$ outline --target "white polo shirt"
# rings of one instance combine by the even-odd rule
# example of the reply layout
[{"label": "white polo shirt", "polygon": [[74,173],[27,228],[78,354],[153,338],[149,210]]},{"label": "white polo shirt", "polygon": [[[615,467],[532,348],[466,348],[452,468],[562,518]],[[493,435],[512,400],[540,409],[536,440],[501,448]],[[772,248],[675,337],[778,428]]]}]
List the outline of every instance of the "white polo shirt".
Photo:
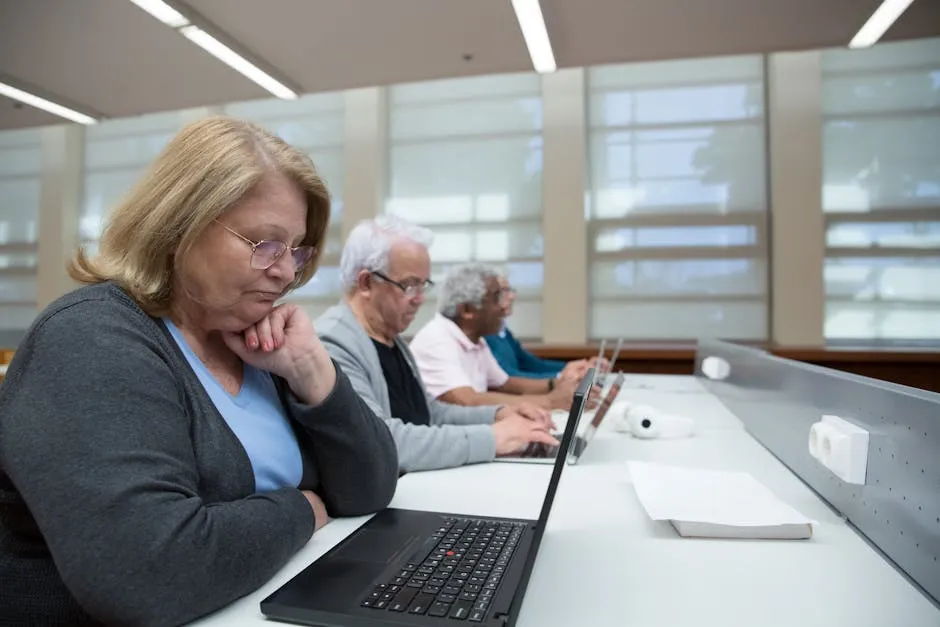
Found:
[{"label": "white polo shirt", "polygon": [[435,399],[454,388],[469,387],[479,394],[506,384],[509,376],[499,365],[483,338],[474,344],[455,323],[438,313],[415,336],[409,344],[426,388]]}]

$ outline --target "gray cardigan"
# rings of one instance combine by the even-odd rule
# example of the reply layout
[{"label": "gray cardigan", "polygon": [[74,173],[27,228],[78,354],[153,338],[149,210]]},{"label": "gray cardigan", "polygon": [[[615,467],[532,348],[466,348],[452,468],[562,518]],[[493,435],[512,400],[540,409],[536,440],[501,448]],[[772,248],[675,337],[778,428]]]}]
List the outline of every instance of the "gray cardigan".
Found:
[{"label": "gray cardigan", "polygon": [[[426,394],[431,422],[430,426],[407,423],[391,415],[389,393],[375,346],[345,301],[328,310],[316,320],[314,326],[328,352],[348,375],[353,387],[379,417],[384,419],[397,445],[400,469],[404,471],[430,470],[493,460],[495,456],[495,441],[491,427],[497,407],[465,407],[442,402]],[[406,359],[422,389],[424,385],[409,348],[399,337],[394,342]]]},{"label": "gray cardigan", "polygon": [[[77,289],[49,306],[39,317],[16,353],[0,392],[0,614],[14,624],[97,624],[172,625],[187,622],[223,606],[263,585],[312,536],[314,521],[310,506],[298,488],[256,494],[253,472],[245,450],[219,413],[163,324],[145,314],[122,290],[109,283]],[[361,515],[381,509],[391,501],[397,480],[397,459],[393,439],[337,367],[337,384],[327,399],[315,408],[302,404],[279,377],[274,379],[301,446],[305,469],[300,487],[320,493],[331,516]]]}]

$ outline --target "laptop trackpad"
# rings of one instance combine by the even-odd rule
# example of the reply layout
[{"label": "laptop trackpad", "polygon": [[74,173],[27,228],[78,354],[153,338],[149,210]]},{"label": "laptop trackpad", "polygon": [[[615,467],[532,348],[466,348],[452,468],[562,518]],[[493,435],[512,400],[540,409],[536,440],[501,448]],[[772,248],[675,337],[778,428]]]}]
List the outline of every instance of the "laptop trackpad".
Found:
[{"label": "laptop trackpad", "polygon": [[335,553],[333,557],[338,558],[379,563],[386,563],[403,553],[405,549],[411,546],[417,537],[391,531],[364,529]]}]

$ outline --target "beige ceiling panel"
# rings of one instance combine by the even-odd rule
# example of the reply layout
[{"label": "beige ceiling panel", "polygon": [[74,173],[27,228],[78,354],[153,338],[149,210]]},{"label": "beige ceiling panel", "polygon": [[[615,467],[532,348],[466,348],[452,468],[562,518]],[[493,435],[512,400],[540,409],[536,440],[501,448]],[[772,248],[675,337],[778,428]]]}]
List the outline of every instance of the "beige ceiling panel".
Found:
[{"label": "beige ceiling panel", "polygon": [[[879,4],[880,0],[579,0],[541,0],[549,32],[559,66],[570,67],[620,62],[795,50],[845,45]],[[940,3],[936,0],[917,0],[886,38],[917,37],[940,34]]]},{"label": "beige ceiling panel", "polygon": [[[189,5],[308,91],[321,91],[474,74],[532,70],[531,62],[509,0],[265,0],[190,0]],[[472,60],[464,61],[464,54],[472,55]]]},{"label": "beige ceiling panel", "polygon": [[[309,92],[477,74],[531,70],[531,63],[509,0],[188,0],[188,4],[245,48]],[[0,0],[0,72],[61,99],[116,117],[270,97],[267,93],[126,0]],[[790,50],[844,45],[878,4],[880,0],[541,0],[558,64],[565,67],[632,61]],[[884,39],[940,36],[940,0],[916,0]],[[52,116],[0,100],[0,130],[59,121]]]},{"label": "beige ceiling panel", "polygon": [[113,117],[223,103],[227,101],[265,96],[266,92],[126,0],[0,0],[0,72]]},{"label": "beige ceiling panel", "polygon": [[63,119],[5,97],[0,95],[0,131],[64,123]]}]

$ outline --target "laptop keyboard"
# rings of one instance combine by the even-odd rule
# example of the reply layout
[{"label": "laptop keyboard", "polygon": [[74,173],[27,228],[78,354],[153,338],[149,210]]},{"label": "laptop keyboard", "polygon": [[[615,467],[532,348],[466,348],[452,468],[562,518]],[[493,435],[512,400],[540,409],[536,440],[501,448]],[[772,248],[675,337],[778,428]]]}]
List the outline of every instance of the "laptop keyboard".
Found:
[{"label": "laptop keyboard", "polygon": [[559,446],[546,444],[537,442],[532,442],[521,452],[516,456],[523,458],[553,458],[556,456]]},{"label": "laptop keyboard", "polygon": [[445,517],[442,524],[426,542],[405,561],[400,571],[388,581],[378,583],[361,603],[361,607],[387,611],[400,612],[475,622],[482,622],[525,528],[523,523],[504,522],[456,517]]}]

